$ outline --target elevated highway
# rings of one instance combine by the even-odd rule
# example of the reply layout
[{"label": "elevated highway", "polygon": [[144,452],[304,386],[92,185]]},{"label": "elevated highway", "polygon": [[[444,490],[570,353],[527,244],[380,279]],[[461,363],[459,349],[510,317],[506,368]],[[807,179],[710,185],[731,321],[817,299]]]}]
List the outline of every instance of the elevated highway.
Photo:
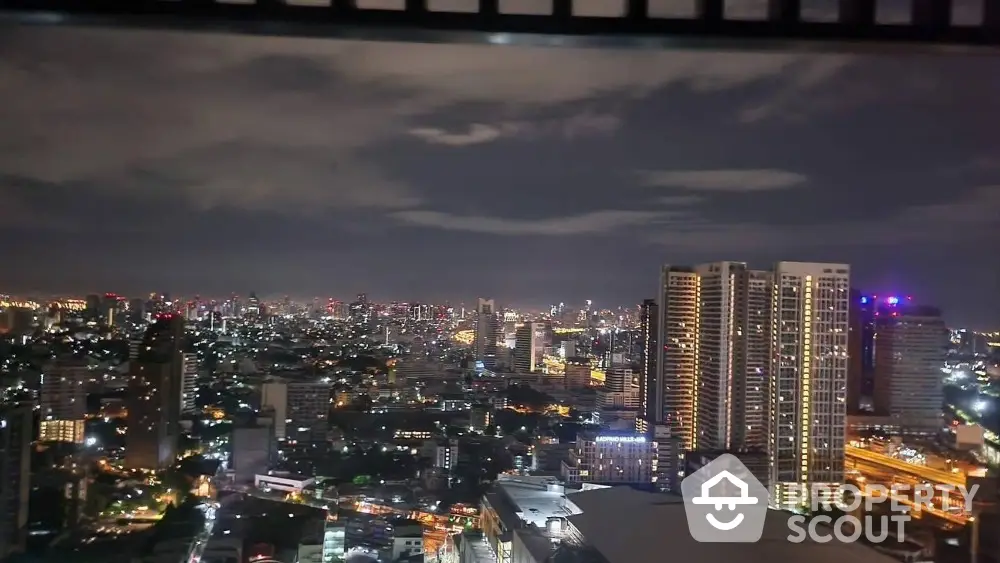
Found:
[{"label": "elevated highway", "polygon": [[905,462],[901,460],[860,448],[847,445],[845,449],[845,468],[850,469],[856,469],[863,474],[866,472],[865,468],[883,472],[887,471],[919,479],[937,485],[946,485],[954,487],[961,487],[966,485],[966,475],[962,473],[954,473]]}]

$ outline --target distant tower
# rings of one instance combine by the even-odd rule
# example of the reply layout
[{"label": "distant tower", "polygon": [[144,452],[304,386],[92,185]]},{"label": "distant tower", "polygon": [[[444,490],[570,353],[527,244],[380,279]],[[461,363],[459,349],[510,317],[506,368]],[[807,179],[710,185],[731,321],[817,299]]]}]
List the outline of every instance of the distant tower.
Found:
[{"label": "distant tower", "polygon": [[657,376],[658,340],[659,331],[658,318],[658,306],[655,299],[645,299],[641,307],[640,320],[642,345],[641,352],[639,381],[641,406],[637,419],[636,431],[647,433],[651,431],[654,424],[660,421],[661,416],[655,413],[655,392]]},{"label": "distant tower", "polygon": [[489,370],[495,369],[497,357],[497,341],[499,329],[499,320],[494,299],[479,298],[476,311],[476,321],[474,339],[474,346],[475,360],[483,362],[484,367]]},{"label": "distant tower", "polygon": [[877,414],[889,416],[895,425],[907,431],[937,433],[943,425],[941,406],[944,400],[940,369],[946,357],[947,328],[939,310],[932,307],[912,305],[890,296],[879,303],[876,316],[875,381],[874,405]]},{"label": "distant tower", "polygon": [[544,350],[544,343],[547,326],[543,323],[527,323],[517,329],[515,335],[514,364],[515,370],[520,373],[528,373],[537,371],[538,367],[541,363]]}]

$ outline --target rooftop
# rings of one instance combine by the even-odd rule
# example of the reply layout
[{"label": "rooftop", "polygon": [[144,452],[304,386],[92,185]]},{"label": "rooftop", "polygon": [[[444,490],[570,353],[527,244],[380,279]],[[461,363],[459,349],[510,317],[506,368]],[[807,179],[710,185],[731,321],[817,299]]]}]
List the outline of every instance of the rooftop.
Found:
[{"label": "rooftop", "polygon": [[641,492],[624,486],[575,493],[572,501],[584,512],[569,517],[570,522],[581,532],[587,542],[599,551],[609,563],[633,563],[637,561],[651,561],[669,551],[676,560],[726,561],[732,560],[744,563],[772,563],[776,561],[808,561],[812,563],[895,563],[895,559],[881,554],[864,544],[832,542],[822,544],[809,541],[798,543],[788,543],[787,514],[768,510],[762,539],[754,544],[726,543],[699,543],[689,535],[684,505],[679,496]]},{"label": "rooftop", "polygon": [[510,504],[512,515],[504,514],[502,507],[494,506],[506,525],[513,528],[523,527],[505,519],[514,516],[530,525],[534,525],[544,530],[546,525],[546,520],[551,517],[566,517],[580,512],[572,502],[567,501],[565,489],[558,481],[550,477],[514,477],[501,479],[496,482]]}]

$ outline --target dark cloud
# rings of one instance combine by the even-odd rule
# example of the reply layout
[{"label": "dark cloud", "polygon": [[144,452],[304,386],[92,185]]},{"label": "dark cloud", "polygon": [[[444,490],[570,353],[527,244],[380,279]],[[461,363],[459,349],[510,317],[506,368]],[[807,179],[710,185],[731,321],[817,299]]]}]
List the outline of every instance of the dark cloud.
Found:
[{"label": "dark cloud", "polygon": [[[1000,94],[1000,63],[986,58],[888,57],[690,52],[540,50],[475,46],[411,45],[62,29],[7,29],[0,59],[0,124],[0,238],[0,260],[19,266],[5,271],[5,290],[138,292],[156,289],[205,294],[255,291],[312,297],[365,291],[384,298],[466,300],[482,293],[516,305],[591,299],[630,304],[654,294],[658,264],[741,258],[762,266],[775,259],[850,262],[861,287],[909,292],[942,305],[960,322],[987,324],[1000,320],[999,262],[979,253],[1000,238],[999,116],[989,110]],[[816,15],[828,8],[805,2]]]}]

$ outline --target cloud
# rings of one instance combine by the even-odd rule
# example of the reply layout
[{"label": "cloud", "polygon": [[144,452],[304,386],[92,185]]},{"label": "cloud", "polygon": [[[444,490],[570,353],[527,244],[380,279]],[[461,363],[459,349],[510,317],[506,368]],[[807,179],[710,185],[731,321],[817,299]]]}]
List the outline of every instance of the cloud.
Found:
[{"label": "cloud", "polygon": [[643,185],[653,187],[681,188],[691,190],[727,192],[746,192],[782,189],[790,188],[804,183],[808,180],[804,175],[788,171],[771,169],[751,169],[733,170],[649,171],[639,171],[640,180]]},{"label": "cloud", "polygon": [[946,242],[962,235],[995,232],[1000,226],[1000,186],[986,186],[974,190],[965,197],[953,202],[919,205],[901,209],[888,216],[865,220],[837,221],[796,225],[779,225],[747,221],[742,223],[716,222],[706,218],[691,218],[666,224],[653,235],[652,240],[667,247],[692,252],[762,252],[817,248],[827,246],[843,247],[854,246],[901,246],[911,244],[934,244]]},{"label": "cloud", "polygon": [[531,138],[555,136],[570,140],[583,136],[611,133],[620,127],[622,121],[613,115],[588,114],[577,115],[564,119],[550,119],[533,122],[529,121],[515,121],[503,122],[493,125],[478,123],[470,125],[466,131],[452,132],[436,128],[415,128],[408,131],[411,135],[432,144],[452,146],[463,146],[483,144],[506,138]]},{"label": "cloud", "polygon": [[664,196],[656,198],[655,201],[661,205],[672,206],[689,206],[698,204],[704,201],[703,197],[695,195],[675,195],[673,196]]},{"label": "cloud", "polygon": [[452,146],[462,146],[473,145],[491,142],[516,131],[516,127],[511,124],[502,124],[498,126],[493,126],[477,123],[470,126],[467,132],[459,133],[451,133],[442,129],[430,128],[416,128],[410,130],[410,134],[429,143]]},{"label": "cloud", "polygon": [[508,236],[560,236],[607,233],[624,228],[653,223],[669,217],[669,213],[645,211],[611,210],[597,211],[573,216],[526,220],[477,216],[465,216],[427,210],[393,212],[392,217],[405,224],[449,230]]},{"label": "cloud", "polygon": [[[270,203],[305,212],[321,209],[349,209],[376,199],[395,209],[399,201],[420,199],[405,183],[380,170],[381,163],[364,155],[411,132],[426,141],[456,145],[483,142],[510,135],[527,138],[556,135],[566,138],[615,131],[619,118],[596,112],[538,122],[536,117],[569,104],[587,104],[607,96],[637,98],[669,86],[724,89],[803,72],[828,57],[818,55],[634,51],[589,51],[467,45],[395,44],[303,39],[71,28],[11,28],[4,33],[5,55],[0,61],[0,120],[5,126],[0,142],[0,172],[54,183],[83,182],[123,193],[149,189],[137,183],[140,177],[166,177],[184,184],[180,189],[162,186],[199,205],[202,200],[224,207],[258,209]],[[502,117],[495,125],[483,120],[466,131],[449,131],[433,125],[435,117],[456,107],[485,108]],[[251,197],[233,197],[243,189],[252,191]],[[309,162],[295,154],[310,153]]]}]

